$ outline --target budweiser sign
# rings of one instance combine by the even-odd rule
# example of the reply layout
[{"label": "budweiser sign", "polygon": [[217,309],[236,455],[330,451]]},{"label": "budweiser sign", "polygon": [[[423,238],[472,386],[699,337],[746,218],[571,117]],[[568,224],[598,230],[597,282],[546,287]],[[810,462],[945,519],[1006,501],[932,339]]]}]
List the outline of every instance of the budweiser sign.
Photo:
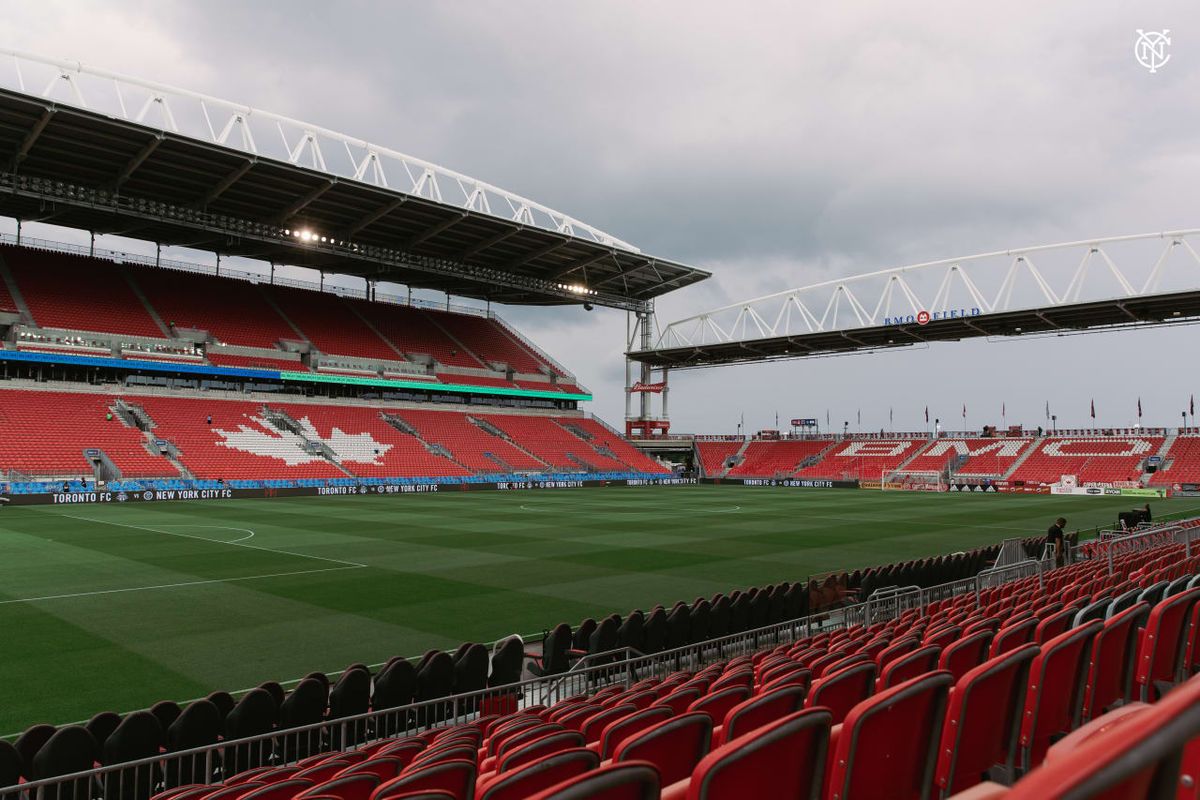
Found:
[{"label": "budweiser sign", "polygon": [[631,392],[652,393],[662,393],[666,387],[666,382],[652,383],[647,384],[639,381],[634,384],[630,390]]}]

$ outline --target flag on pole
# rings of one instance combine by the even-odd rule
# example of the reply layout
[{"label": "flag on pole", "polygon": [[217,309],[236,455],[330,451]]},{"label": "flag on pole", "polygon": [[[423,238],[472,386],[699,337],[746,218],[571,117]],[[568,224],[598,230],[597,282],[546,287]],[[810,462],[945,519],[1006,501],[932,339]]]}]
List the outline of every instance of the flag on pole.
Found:
[{"label": "flag on pole", "polygon": [[1093,420],[1096,418],[1096,413],[1095,408],[1094,397],[1091,401],[1090,411],[1090,415]]},{"label": "flag on pole", "polygon": [[1137,415],[1140,421],[1143,415],[1142,412],[1142,406],[1140,396],[1137,401]]},{"label": "flag on pole", "polygon": [[894,421],[894,408],[890,407],[889,408],[889,423],[895,422]]},{"label": "flag on pole", "polygon": [[857,412],[857,424],[861,426],[861,410],[860,408]]},{"label": "flag on pole", "polygon": [[830,425],[830,412],[827,408],[826,417],[827,429]]},{"label": "flag on pole", "polygon": [[1189,411],[1190,415],[1195,416],[1194,403],[1194,393],[1190,398]]},{"label": "flag on pole", "polygon": [[1007,417],[1006,416],[1006,403],[1002,401],[1002,419]]},{"label": "flag on pole", "polygon": [[930,422],[929,421],[929,410],[927,405],[924,412],[925,420],[926,423]]},{"label": "flag on pole", "polygon": [[1050,420],[1051,416],[1049,403],[1047,399],[1045,406],[1045,416],[1046,420]]},{"label": "flag on pole", "polygon": [[962,409],[962,416],[965,421],[967,411],[965,403],[964,402]]}]

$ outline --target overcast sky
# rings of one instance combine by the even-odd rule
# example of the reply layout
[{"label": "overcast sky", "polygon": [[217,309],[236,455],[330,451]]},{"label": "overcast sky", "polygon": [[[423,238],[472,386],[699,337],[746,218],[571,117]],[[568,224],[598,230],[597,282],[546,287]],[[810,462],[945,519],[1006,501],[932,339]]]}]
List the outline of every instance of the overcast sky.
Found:
[{"label": "overcast sky", "polygon": [[[2,3],[1,44],[149,78],[304,119],[445,165],[567,212],[653,253],[711,270],[712,280],[660,300],[662,323],[732,302],[837,276],[970,253],[1114,235],[1200,227],[1200,5],[1182,0],[972,3],[658,2],[214,2],[40,0]],[[733,432],[742,414],[750,431],[798,416],[830,417],[866,429],[922,429],[924,407],[957,429],[965,403],[969,428],[1001,420],[1039,425],[1048,399],[1062,426],[1085,425],[1093,396],[1101,425],[1133,424],[1140,395],[1147,424],[1174,424],[1200,384],[1196,327],[1022,341],[952,343],[921,350],[676,373],[671,376],[673,426],[680,431]],[[623,417],[623,312],[505,308],[504,315],[571,369],[597,395],[591,409],[617,426]],[[1170,63],[1152,75],[1133,58],[1136,29],[1165,30],[1172,38]]]}]

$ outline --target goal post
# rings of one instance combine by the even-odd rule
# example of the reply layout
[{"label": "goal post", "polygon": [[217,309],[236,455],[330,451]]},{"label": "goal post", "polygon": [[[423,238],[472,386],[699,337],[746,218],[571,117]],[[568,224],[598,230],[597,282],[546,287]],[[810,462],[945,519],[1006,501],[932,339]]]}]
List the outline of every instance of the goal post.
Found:
[{"label": "goal post", "polygon": [[886,491],[943,492],[949,490],[944,473],[933,471],[924,471],[893,473],[885,470],[881,471],[880,486],[881,490]]}]

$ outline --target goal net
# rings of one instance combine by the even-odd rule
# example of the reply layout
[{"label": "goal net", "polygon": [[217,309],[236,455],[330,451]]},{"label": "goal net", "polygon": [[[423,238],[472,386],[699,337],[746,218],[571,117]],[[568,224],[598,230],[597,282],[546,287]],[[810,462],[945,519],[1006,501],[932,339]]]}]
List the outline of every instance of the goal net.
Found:
[{"label": "goal net", "polygon": [[947,485],[943,474],[939,472],[906,472],[889,475],[885,473],[881,476],[881,489],[885,491],[901,491],[942,492],[947,491]]}]

